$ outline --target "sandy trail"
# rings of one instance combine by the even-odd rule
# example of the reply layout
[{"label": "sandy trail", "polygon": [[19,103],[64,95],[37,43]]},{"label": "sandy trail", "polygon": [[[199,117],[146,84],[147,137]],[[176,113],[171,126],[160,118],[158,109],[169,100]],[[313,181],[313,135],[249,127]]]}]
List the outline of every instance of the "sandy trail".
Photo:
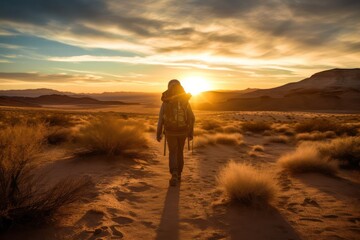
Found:
[{"label": "sandy trail", "polygon": [[[149,146],[144,156],[138,156],[133,159],[121,159],[95,156],[82,159],[69,157],[64,150],[55,149],[46,154],[53,157],[44,163],[44,170],[57,180],[69,175],[86,175],[92,178],[94,187],[82,202],[66,209],[56,216],[56,226],[33,229],[26,229],[8,234],[1,239],[139,239],[256,239],[294,239],[355,239],[359,232],[360,214],[359,209],[360,192],[359,183],[341,178],[331,178],[313,174],[294,178],[278,171],[274,163],[280,154],[292,150],[293,146],[278,144],[267,145],[262,136],[245,136],[245,145],[235,146],[212,146],[202,150],[198,148],[193,154],[185,149],[185,165],[181,184],[177,187],[169,187],[168,158],[163,156],[163,143],[155,142],[153,134],[149,134]],[[229,159],[234,159],[239,162],[251,162],[274,173],[274,180],[279,183],[280,192],[275,202],[268,206],[256,207],[248,207],[237,204],[227,204],[223,195],[216,187],[216,175]],[[251,158],[248,153],[250,146],[256,144],[265,145],[265,151]]]},{"label": "sandy trail", "polygon": [[[97,217],[98,223],[92,221],[93,230],[88,228],[77,235],[83,239],[96,239],[100,237],[116,237],[113,228],[122,233],[128,239],[259,239],[298,239],[297,235],[291,227],[274,208],[269,206],[264,208],[251,209],[234,205],[221,204],[223,197],[217,188],[215,178],[221,166],[227,162],[230,156],[234,158],[240,158],[246,154],[238,149],[226,147],[220,147],[206,153],[198,152],[192,153],[185,150],[185,164],[182,183],[177,187],[169,187],[168,181],[169,177],[167,157],[163,156],[163,144],[158,143],[151,139],[149,151],[153,154],[154,158],[150,164],[144,161],[139,162],[135,167],[138,171],[124,179],[124,175],[112,179],[111,183],[105,184],[100,198],[100,202],[95,205],[102,212],[101,217]],[[84,219],[96,218],[90,215],[96,215],[93,210],[89,210],[90,214]],[[96,229],[106,229],[97,235],[93,235]],[[118,203],[114,205],[114,198]]]}]

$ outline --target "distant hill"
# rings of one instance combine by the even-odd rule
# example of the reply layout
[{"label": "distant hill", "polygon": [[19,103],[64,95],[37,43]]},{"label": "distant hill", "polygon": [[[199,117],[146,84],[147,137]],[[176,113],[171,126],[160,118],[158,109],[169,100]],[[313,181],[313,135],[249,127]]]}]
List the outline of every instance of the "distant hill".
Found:
[{"label": "distant hill", "polygon": [[0,96],[0,106],[10,106],[31,107],[47,105],[133,105],[138,103],[127,103],[119,101],[102,101],[87,97],[75,97],[64,95],[53,94],[51,95],[45,95],[33,98],[31,97],[16,97]]},{"label": "distant hill", "polygon": [[255,90],[247,93],[241,93],[231,98],[224,99],[222,98],[215,103],[204,102],[196,104],[198,109],[209,110],[261,110],[284,111],[315,111],[319,110],[334,111],[360,111],[360,68],[354,69],[334,69],[321,72],[315,74],[310,77],[298,82],[290,83],[276,88]]},{"label": "distant hill", "polygon": [[[254,110],[295,111],[360,111],[360,68],[352,69],[333,69],[320,72],[314,74],[310,77],[297,82],[289,83],[278,87],[267,89],[251,89],[227,91],[208,91],[192,97],[191,102],[194,109],[209,110]],[[27,90],[4,90],[0,91],[0,105],[23,106],[58,105],[62,105],[66,104],[70,105],[89,104],[106,105],[129,104],[126,102],[136,102],[147,106],[158,107],[161,103],[161,93],[125,92],[109,92],[99,93],[77,94],[69,92],[62,92],[50,89],[29,89]]]},{"label": "distant hill", "polygon": [[281,86],[269,89],[262,89],[248,93],[243,94],[238,97],[247,98],[251,98],[264,96],[273,97],[283,97],[286,95],[299,93],[302,94],[305,92],[314,90],[319,91],[319,90],[332,92],[334,89],[351,90],[351,89],[360,90],[360,68],[353,69],[334,69],[328,70],[313,74],[311,77],[305,79],[298,82],[289,83]]},{"label": "distant hill", "polygon": [[40,89],[36,89],[14,90],[0,90],[0,96],[25,97],[39,97],[45,95],[65,95],[75,97],[87,97],[102,101],[116,101],[129,102],[133,102],[150,105],[154,105],[158,106],[162,103],[160,101],[161,93],[156,93],[134,92],[115,92],[93,93],[81,93],[63,92],[51,89],[42,88]]},{"label": "distant hill", "polygon": [[75,95],[74,93],[68,92],[61,92],[56,90],[44,88],[39,88],[41,89],[33,89],[15,90],[0,90],[0,96],[9,96],[28,97],[37,97],[45,95],[51,95],[55,94],[62,95]]},{"label": "distant hill", "polygon": [[249,89],[242,90],[222,91],[219,90],[215,91],[209,91],[203,92],[195,96],[192,96],[191,101],[194,108],[197,108],[198,103],[199,104],[203,104],[205,103],[210,104],[227,101],[228,99],[237,98],[242,95],[248,93],[259,90],[257,89],[253,89],[247,88]]}]

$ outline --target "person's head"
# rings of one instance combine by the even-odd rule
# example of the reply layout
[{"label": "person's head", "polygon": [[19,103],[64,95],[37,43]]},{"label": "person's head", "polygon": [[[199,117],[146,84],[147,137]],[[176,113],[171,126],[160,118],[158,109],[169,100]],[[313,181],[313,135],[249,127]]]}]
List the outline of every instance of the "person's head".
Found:
[{"label": "person's head", "polygon": [[168,88],[169,90],[172,86],[177,85],[181,85],[180,81],[176,79],[173,79],[169,81],[168,84]]},{"label": "person's head", "polygon": [[180,81],[176,79],[173,79],[169,81],[168,86],[168,91],[169,91],[171,95],[176,95],[185,93],[185,91],[183,87],[181,85]]}]

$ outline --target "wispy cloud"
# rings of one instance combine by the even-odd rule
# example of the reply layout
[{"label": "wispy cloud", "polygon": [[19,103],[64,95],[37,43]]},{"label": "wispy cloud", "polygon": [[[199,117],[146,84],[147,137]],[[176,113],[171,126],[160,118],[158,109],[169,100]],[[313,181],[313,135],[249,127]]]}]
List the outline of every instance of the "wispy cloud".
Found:
[{"label": "wispy cloud", "polygon": [[[195,69],[233,72],[233,83],[249,71],[254,79],[274,76],[293,77],[296,72],[301,75],[328,67],[356,67],[360,61],[360,0],[331,0],[325,1],[303,0],[221,0],[186,0],[182,1],[168,0],[155,1],[151,0],[124,1],[110,0],[74,0],[70,1],[58,0],[39,0],[35,2],[28,0],[4,0],[0,9],[0,35],[13,35],[16,28],[16,34],[34,36],[88,49],[100,48],[114,50],[125,50],[131,52],[133,56],[94,56],[97,54],[75,54],[68,56],[43,55],[34,60],[64,63],[79,63],[106,62],[143,66],[162,66],[173,69]],[[100,76],[109,79],[129,79],[131,75],[121,74],[117,77],[99,70]],[[15,50],[21,46],[14,43],[0,43],[0,48]],[[138,70],[131,68],[137,74],[143,74],[140,66]]]},{"label": "wispy cloud", "polygon": [[13,81],[32,82],[39,83],[44,82],[61,83],[72,82],[76,83],[87,82],[99,82],[104,81],[101,76],[92,75],[92,74],[70,75],[65,73],[53,74],[30,73],[18,72],[0,72],[0,79],[3,81]]}]

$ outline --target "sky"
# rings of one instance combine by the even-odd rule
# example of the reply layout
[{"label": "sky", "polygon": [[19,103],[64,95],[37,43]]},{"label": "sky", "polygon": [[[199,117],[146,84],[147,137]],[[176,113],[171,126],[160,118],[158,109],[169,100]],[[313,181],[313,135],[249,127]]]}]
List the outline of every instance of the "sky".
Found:
[{"label": "sky", "polygon": [[168,81],[175,78],[196,85],[207,83],[210,89],[230,90],[252,88],[269,88],[303,79],[317,72],[333,68],[352,68],[359,67],[360,59],[360,0],[354,0],[174,0],[0,0],[0,89],[51,88],[64,91],[81,92],[107,92],[116,91],[161,92],[166,86]]}]

